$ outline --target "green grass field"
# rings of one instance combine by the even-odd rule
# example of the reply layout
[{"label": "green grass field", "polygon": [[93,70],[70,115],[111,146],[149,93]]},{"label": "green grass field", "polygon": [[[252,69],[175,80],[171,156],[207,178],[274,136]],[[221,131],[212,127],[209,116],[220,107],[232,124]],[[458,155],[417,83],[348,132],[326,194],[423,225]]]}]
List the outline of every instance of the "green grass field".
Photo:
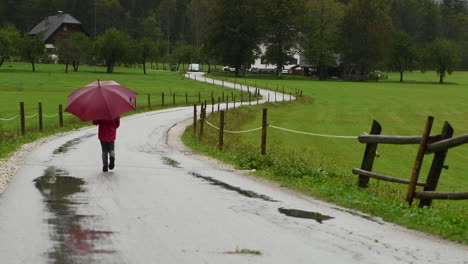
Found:
[{"label": "green grass field", "polygon": [[[440,85],[436,74],[430,71],[424,74],[414,72],[406,75],[407,82],[399,83],[398,74],[390,74],[388,79],[375,82],[316,81],[299,77],[289,76],[282,80],[251,75],[244,79],[218,74],[218,78],[248,84],[281,91],[284,85],[286,93],[302,89],[305,97],[293,103],[276,103],[233,110],[226,113],[226,130],[243,130],[259,127],[261,123],[261,108],[268,107],[268,124],[290,129],[321,134],[355,136],[368,132],[374,119],[380,122],[383,128],[382,135],[422,135],[427,116],[431,115],[436,118],[431,134],[439,134],[445,120],[454,127],[455,136],[468,133],[466,99],[468,95],[468,72],[456,72],[447,78],[448,84]],[[405,206],[406,185],[384,182],[371,179],[369,189],[365,193],[356,188],[357,176],[352,174],[351,169],[360,167],[365,146],[354,139],[325,138],[292,133],[268,128],[268,156],[264,158],[251,154],[260,152],[260,132],[237,135],[225,135],[225,152],[216,151],[217,131],[206,132],[207,138],[201,143],[191,138],[189,131],[184,137],[184,141],[195,149],[248,169],[257,168],[257,174],[312,195],[346,206],[356,208],[412,228],[429,232],[468,243],[468,200],[455,201],[435,200],[429,213]],[[381,174],[410,179],[418,145],[378,145],[379,158],[375,161],[373,171]],[[462,145],[449,151],[445,164],[449,166],[449,170],[443,170],[438,187],[439,191],[468,191],[468,145]],[[433,155],[426,155],[420,175],[420,181],[425,181]],[[317,172],[332,176],[318,179]],[[217,124],[219,116],[215,114],[210,120]]]},{"label": "green grass field", "polygon": [[[436,117],[431,134],[440,134],[444,121],[448,121],[454,128],[456,136],[468,133],[468,109],[465,102],[468,97],[468,72],[456,72],[448,78],[449,84],[439,85],[430,82],[438,79],[433,72],[424,74],[418,73],[410,73],[406,75],[407,83],[398,83],[398,74],[390,74],[388,80],[377,82],[312,81],[296,79],[279,81],[279,87],[285,86],[287,90],[293,91],[297,89],[303,90],[305,95],[313,98],[313,104],[289,104],[285,107],[273,107],[269,109],[269,124],[296,130],[331,135],[356,136],[370,131],[372,120],[377,120],[383,127],[382,135],[421,135],[428,115]],[[365,145],[353,139],[341,139],[316,137],[269,129],[268,136],[270,151],[280,149],[301,153],[301,157],[315,166],[339,173],[350,174],[352,168],[360,166]],[[374,172],[406,178],[410,177],[417,150],[417,145],[406,146],[380,145],[378,149],[380,156],[375,163]],[[443,171],[440,183],[440,190],[468,191],[468,144],[450,150],[447,159],[449,169]],[[261,112],[257,111],[256,117],[245,123],[240,129],[258,127],[261,122]],[[245,142],[254,143],[259,138],[245,136]],[[430,164],[433,155],[425,155],[425,165]],[[247,83],[263,84],[264,80],[251,80]],[[427,175],[428,165],[421,173],[422,178]]]},{"label": "green grass field", "polygon": [[[138,93],[137,100],[138,111],[148,111],[148,94],[150,94],[152,110],[162,109],[162,93],[166,94],[164,107],[173,107],[173,93],[176,95],[175,106],[182,106],[191,105],[195,103],[199,104],[199,93],[202,102],[206,100],[211,102],[211,93],[216,98],[223,93],[231,94],[232,90],[207,83],[189,80],[180,73],[167,71],[159,71],[147,69],[147,75],[144,75],[142,69],[117,67],[112,75],[105,73],[106,67],[94,67],[81,65],[78,72],[71,71],[64,73],[65,65],[36,64],[36,72],[31,72],[31,65],[27,63],[10,63],[6,62],[0,69],[0,118],[9,119],[17,115],[20,111],[19,102],[25,102],[25,116],[32,116],[38,112],[38,103],[41,102],[43,106],[43,113],[50,116],[58,113],[58,105],[62,104],[65,110],[68,95],[77,89],[97,80],[114,80]],[[58,117],[43,118],[46,132],[33,135],[39,127],[38,116],[26,119],[28,134],[25,138],[16,138],[20,130],[20,118],[9,121],[0,121],[0,157],[4,157],[9,153],[14,150],[21,144],[63,129],[56,130],[59,122]],[[75,116],[65,115],[65,123],[74,123],[69,129],[87,124],[80,122]],[[186,101],[186,92],[188,99],[188,105]]]}]

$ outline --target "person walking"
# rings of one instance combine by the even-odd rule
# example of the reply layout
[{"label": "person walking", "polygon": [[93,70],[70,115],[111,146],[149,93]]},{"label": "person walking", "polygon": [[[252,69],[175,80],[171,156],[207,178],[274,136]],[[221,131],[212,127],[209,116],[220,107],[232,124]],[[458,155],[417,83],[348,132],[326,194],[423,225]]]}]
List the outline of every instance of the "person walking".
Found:
[{"label": "person walking", "polygon": [[110,168],[110,170],[114,169],[115,165],[115,154],[114,143],[116,139],[116,131],[120,124],[120,117],[115,118],[117,119],[111,120],[93,120],[93,124],[99,126],[98,131],[98,137],[100,141],[102,150],[103,172],[107,172]]}]

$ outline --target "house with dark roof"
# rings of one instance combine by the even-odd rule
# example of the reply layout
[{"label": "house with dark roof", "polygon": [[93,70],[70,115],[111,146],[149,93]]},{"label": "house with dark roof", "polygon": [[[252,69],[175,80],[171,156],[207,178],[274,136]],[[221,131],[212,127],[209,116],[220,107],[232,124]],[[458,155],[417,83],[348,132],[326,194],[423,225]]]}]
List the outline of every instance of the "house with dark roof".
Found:
[{"label": "house with dark roof", "polygon": [[84,29],[79,21],[69,14],[64,14],[63,11],[58,11],[58,14],[54,16],[49,16],[47,17],[33,28],[28,34],[32,36],[42,33],[41,38],[45,45],[47,50],[53,50],[58,40],[63,39],[70,37],[73,33],[80,32],[88,35]]}]

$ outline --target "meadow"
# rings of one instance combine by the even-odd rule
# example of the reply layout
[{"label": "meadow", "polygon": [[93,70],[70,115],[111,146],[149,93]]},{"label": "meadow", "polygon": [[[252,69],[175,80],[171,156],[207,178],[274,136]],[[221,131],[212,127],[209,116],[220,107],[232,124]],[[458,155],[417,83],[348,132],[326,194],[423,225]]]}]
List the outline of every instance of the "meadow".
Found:
[{"label": "meadow", "polygon": [[[246,130],[261,126],[262,108],[268,107],[268,123],[275,126],[301,131],[321,134],[345,136],[357,136],[369,132],[373,120],[377,120],[383,126],[382,135],[422,136],[427,116],[434,116],[435,120],[431,135],[439,134],[445,121],[449,122],[455,130],[454,137],[468,132],[466,98],[468,98],[468,72],[456,72],[447,78],[448,83],[442,85],[437,83],[438,79],[434,72],[406,74],[406,82],[400,84],[398,74],[389,73],[387,79],[378,82],[318,81],[296,76],[288,76],[279,80],[269,77],[254,75],[238,78],[224,74],[217,74],[217,78],[280,91],[284,88],[287,93],[302,90],[304,96],[295,102],[285,103],[273,103],[229,111],[225,116],[226,130]],[[364,192],[356,187],[357,177],[350,170],[360,167],[365,147],[355,139],[330,138],[304,135],[268,128],[267,157],[260,157],[260,132],[237,135],[227,134],[225,138],[225,151],[216,151],[217,131],[209,131],[202,143],[192,138],[189,132],[184,135],[184,141],[195,149],[235,164],[244,169],[256,169],[258,175],[277,181],[281,184],[336,203],[368,212],[410,227],[468,243],[468,200],[452,201],[434,200],[430,218],[425,211],[418,211],[415,206],[408,208],[405,203],[406,185],[370,180],[370,187]],[[379,157],[375,161],[373,171],[381,174],[410,179],[419,145],[379,145],[378,150]],[[438,187],[439,191],[468,191],[468,145],[462,145],[449,151],[445,164],[449,167],[442,172]],[[426,155],[420,175],[420,182],[426,179],[433,155]],[[405,214],[421,215],[421,219],[405,218]],[[210,122],[217,124],[219,116],[210,116]],[[438,224],[436,219],[449,217]],[[402,207],[402,211],[394,209]],[[324,177],[316,175],[329,175]]]},{"label": "meadow", "polygon": [[[154,110],[170,107],[191,105],[195,103],[199,105],[199,93],[201,102],[206,100],[211,101],[211,93],[216,98],[223,93],[230,94],[232,90],[207,83],[193,81],[183,77],[183,73],[167,71],[147,69],[147,75],[144,75],[142,69],[137,68],[117,67],[113,74],[107,74],[105,67],[81,65],[78,72],[69,71],[65,73],[65,65],[41,64],[36,64],[36,72],[32,72],[30,63],[11,63],[5,62],[0,69],[0,119],[10,119],[18,115],[20,110],[19,103],[24,102],[26,116],[32,116],[38,112],[38,103],[42,102],[43,114],[50,116],[55,115],[58,111],[58,105],[62,104],[64,110],[67,102],[67,96],[77,89],[97,80],[113,80],[137,92],[137,111],[127,113],[132,114],[136,112]],[[18,136],[20,129],[20,119],[16,118],[10,121],[0,120],[0,158],[4,157],[16,149],[22,144],[53,133],[72,129],[91,124],[80,122],[75,116],[65,115],[64,120],[68,128],[58,128],[58,117],[43,117],[45,132],[37,132],[39,125],[37,116],[26,119],[27,135],[23,137]],[[165,106],[162,105],[162,93],[165,93]],[[151,109],[148,108],[148,93],[151,99]],[[173,96],[175,92],[175,106],[173,102]]]}]

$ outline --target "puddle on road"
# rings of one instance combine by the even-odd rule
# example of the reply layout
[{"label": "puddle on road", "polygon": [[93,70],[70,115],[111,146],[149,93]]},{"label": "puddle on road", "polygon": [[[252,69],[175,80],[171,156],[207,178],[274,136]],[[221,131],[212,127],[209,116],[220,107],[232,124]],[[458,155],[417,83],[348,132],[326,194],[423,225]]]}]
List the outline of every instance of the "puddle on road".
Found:
[{"label": "puddle on road", "polygon": [[326,220],[333,219],[333,217],[332,217],[315,212],[305,211],[296,209],[292,209],[280,208],[277,210],[281,213],[291,217],[300,218],[312,219],[317,221],[317,222],[321,223]]},{"label": "puddle on road", "polygon": [[258,194],[252,191],[246,190],[244,190],[238,187],[233,186],[223,182],[210,177],[200,175],[200,174],[193,172],[188,173],[191,175],[209,182],[211,184],[217,186],[219,186],[225,189],[232,191],[234,191],[244,196],[251,198],[255,198],[271,202],[279,202],[265,195]]},{"label": "puddle on road", "polygon": [[56,154],[68,152],[71,149],[73,149],[72,146],[76,145],[82,141],[82,140],[96,135],[95,133],[93,134],[88,134],[84,136],[73,139],[66,142],[62,145],[53,151],[53,154]]},{"label": "puddle on road", "polygon": [[83,228],[84,223],[88,222],[94,223],[98,220],[96,216],[78,214],[78,207],[89,204],[84,194],[86,182],[83,179],[71,177],[67,171],[52,166],[47,168],[42,176],[34,180],[35,185],[44,198],[44,203],[51,216],[47,220],[50,232],[50,239],[55,242],[53,248],[49,250],[48,256],[51,263],[89,263],[90,254],[107,253],[115,253],[111,250],[95,249],[96,244],[103,245],[112,232],[106,231],[87,230]]},{"label": "puddle on road", "polygon": [[180,163],[168,157],[164,156],[162,157],[164,164],[177,168],[182,168],[178,165],[180,165]]}]

